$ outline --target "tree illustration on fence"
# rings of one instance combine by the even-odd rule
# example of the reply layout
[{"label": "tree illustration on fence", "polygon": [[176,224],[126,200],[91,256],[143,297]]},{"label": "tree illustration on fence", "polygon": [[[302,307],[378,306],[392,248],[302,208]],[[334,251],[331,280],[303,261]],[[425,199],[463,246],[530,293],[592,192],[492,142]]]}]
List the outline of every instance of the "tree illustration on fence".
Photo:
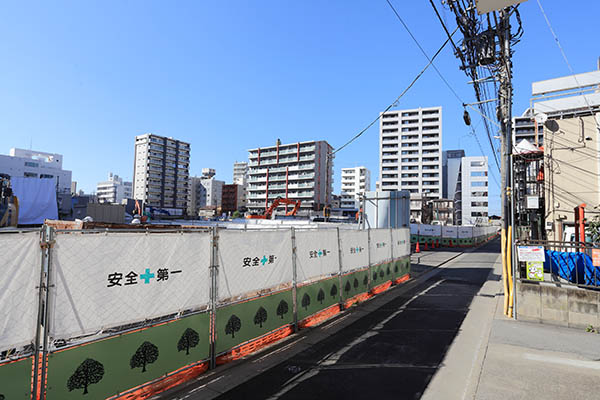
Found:
[{"label": "tree illustration on fence", "polygon": [[379,272],[379,275],[382,279],[385,275],[385,273],[382,268]]},{"label": "tree illustration on fence", "polygon": [[323,290],[324,289],[320,289],[317,296],[317,301],[319,301],[321,305],[322,304],[324,299],[325,299],[325,294]]},{"label": "tree illustration on fence", "polygon": [[267,312],[263,307],[259,307],[254,317],[254,324],[259,326],[261,329],[263,325],[263,323],[267,321]]},{"label": "tree illustration on fence", "polygon": [[390,268],[388,265],[386,272],[387,275],[390,275],[391,273]]},{"label": "tree illustration on fence", "polygon": [[346,292],[350,292],[351,288],[351,286],[350,281],[347,281],[345,285],[344,289]]},{"label": "tree illustration on fence", "polygon": [[358,288],[359,284],[359,282],[357,278],[355,278],[353,282],[353,286],[356,290]]},{"label": "tree illustration on fence", "polygon": [[2,394],[0,394],[0,400],[5,400],[5,396]]},{"label": "tree illustration on fence", "polygon": [[178,352],[185,350],[188,356],[190,348],[196,347],[199,343],[199,337],[198,332],[191,328],[187,328],[182,335],[177,344]]},{"label": "tree illustration on fence", "polygon": [[[88,387],[89,385],[98,383],[103,378],[104,372],[104,368],[103,364],[93,359],[89,358],[83,361],[67,381],[67,387],[70,392],[76,389],[83,389],[83,395],[88,394]],[[0,400],[4,400],[4,396],[0,394]]]},{"label": "tree illustration on fence", "polygon": [[365,274],[363,281],[363,285],[365,285],[365,287],[368,283],[368,278]]},{"label": "tree illustration on fence", "polygon": [[227,334],[231,334],[232,338],[236,337],[235,336],[235,332],[238,332],[241,328],[241,321],[237,316],[233,314],[228,321],[225,327],[225,333]]},{"label": "tree illustration on fence", "polygon": [[307,293],[305,293],[301,301],[301,306],[305,308],[306,311],[311,302],[310,297]]},{"label": "tree illustration on fence", "polygon": [[283,319],[285,314],[287,314],[289,309],[288,303],[284,300],[281,300],[276,310],[276,314],[282,318],[280,319]]},{"label": "tree illustration on fence", "polygon": [[142,367],[142,373],[146,372],[146,368],[147,364],[153,363],[158,359],[159,353],[158,347],[151,343],[145,340],[138,348],[135,353],[132,357],[130,361],[130,365],[131,369],[136,368]]},{"label": "tree illustration on fence", "polygon": [[331,289],[330,291],[330,295],[333,297],[334,297],[338,294],[338,290],[336,285],[334,284]]},{"label": "tree illustration on fence", "polygon": [[394,272],[397,273],[398,273],[398,264],[395,264],[394,268]]},{"label": "tree illustration on fence", "polygon": [[373,272],[373,281],[376,281],[377,279],[377,272],[375,272],[377,271]]}]

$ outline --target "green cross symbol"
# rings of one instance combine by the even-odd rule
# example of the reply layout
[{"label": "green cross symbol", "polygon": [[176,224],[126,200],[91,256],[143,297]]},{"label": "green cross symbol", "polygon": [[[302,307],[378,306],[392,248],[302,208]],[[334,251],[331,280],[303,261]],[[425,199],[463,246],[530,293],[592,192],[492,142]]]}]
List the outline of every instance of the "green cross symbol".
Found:
[{"label": "green cross symbol", "polygon": [[262,259],[261,260],[263,267],[265,264],[268,260],[266,256],[264,255]]},{"label": "green cross symbol", "polygon": [[144,274],[140,275],[140,279],[143,279],[145,284],[149,284],[151,279],[155,277],[155,275],[154,273],[150,273],[150,269],[148,268],[146,268],[146,270]]},{"label": "green cross symbol", "polygon": [[320,249],[318,252],[318,256],[321,257],[323,253],[322,252]]}]

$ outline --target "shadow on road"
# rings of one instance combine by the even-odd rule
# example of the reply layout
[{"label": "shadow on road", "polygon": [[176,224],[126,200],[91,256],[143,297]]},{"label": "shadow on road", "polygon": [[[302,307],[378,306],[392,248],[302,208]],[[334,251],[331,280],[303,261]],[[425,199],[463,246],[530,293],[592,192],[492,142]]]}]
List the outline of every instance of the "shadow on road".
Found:
[{"label": "shadow on road", "polygon": [[415,399],[420,397],[441,364],[467,313],[472,300],[487,279],[500,279],[495,275],[490,275],[493,263],[499,250],[499,245],[494,241],[461,257],[460,261],[406,293],[393,299],[374,311],[361,318],[341,331],[327,338],[300,354],[276,366],[223,394],[218,399],[266,399],[270,398],[293,399],[358,399],[387,398]]}]

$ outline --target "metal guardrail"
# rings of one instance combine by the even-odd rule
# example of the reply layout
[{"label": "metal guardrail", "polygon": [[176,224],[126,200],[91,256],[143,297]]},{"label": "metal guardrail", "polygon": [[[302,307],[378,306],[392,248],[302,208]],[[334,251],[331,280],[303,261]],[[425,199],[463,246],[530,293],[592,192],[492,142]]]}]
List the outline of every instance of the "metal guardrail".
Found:
[{"label": "metal guardrail", "polygon": [[[544,275],[549,274],[553,283],[589,289],[600,289],[600,266],[594,265],[594,252],[599,251],[597,257],[600,256],[600,248],[592,243],[582,242],[571,242],[540,240],[525,240],[515,242],[515,247],[524,246],[543,246],[545,255],[544,268]],[[539,282],[539,280],[529,278],[527,274],[527,262],[519,260],[517,254],[517,280],[525,282]]]}]

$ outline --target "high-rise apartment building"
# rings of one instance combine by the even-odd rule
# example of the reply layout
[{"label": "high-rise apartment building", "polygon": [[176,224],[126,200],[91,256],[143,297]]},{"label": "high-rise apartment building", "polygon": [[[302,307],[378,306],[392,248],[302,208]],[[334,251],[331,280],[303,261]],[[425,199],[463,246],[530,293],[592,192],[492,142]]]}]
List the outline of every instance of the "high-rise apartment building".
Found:
[{"label": "high-rise apartment building", "polygon": [[233,166],[233,183],[239,185],[241,189],[238,194],[239,196],[237,200],[238,204],[238,208],[241,207],[245,207],[247,204],[247,186],[248,162],[238,162],[236,161]]},{"label": "high-rise apartment building", "polygon": [[349,168],[342,168],[341,183],[341,191],[340,208],[355,209],[360,208],[360,195],[364,195],[366,191],[370,191],[370,172],[366,167],[362,166],[361,167]]},{"label": "high-rise apartment building", "polygon": [[512,126],[513,130],[513,145],[516,145],[524,139],[528,141],[532,144],[536,145],[536,132],[537,134],[537,145],[542,147],[543,143],[544,124],[538,123],[534,120],[533,110],[528,109],[519,117],[513,117],[513,122]]},{"label": "high-rise apartment building", "polygon": [[148,133],[143,135],[136,136],[135,143],[135,151],[133,193],[134,198],[143,201],[147,206],[159,208],[169,212],[173,215],[183,215],[187,209],[190,153],[190,144],[177,140]]},{"label": "high-rise apartment building", "polygon": [[[333,157],[331,153],[333,149],[326,141],[310,141],[283,145],[278,141],[275,146],[258,148],[249,150],[248,191],[248,199],[247,206],[250,212],[261,213],[278,197],[301,201],[300,213],[306,214],[310,210],[320,210],[331,203],[333,187]],[[283,205],[280,209],[286,209]]]},{"label": "high-rise apartment building", "polygon": [[488,218],[488,160],[487,156],[472,156],[461,158],[461,167],[457,187],[462,191],[461,200],[461,204],[460,225],[475,225],[480,222],[487,222]]},{"label": "high-rise apartment building", "polygon": [[62,169],[63,156],[59,154],[12,148],[9,155],[0,155],[0,173],[8,174],[12,178],[21,177],[43,179],[53,179],[58,193],[70,193],[71,189],[72,175],[72,171]]},{"label": "high-rise apartment building", "polygon": [[380,120],[380,191],[409,190],[411,197],[411,219],[420,220],[421,207],[423,200],[442,198],[442,159],[441,155],[442,135],[442,108],[438,107],[403,110],[391,110],[382,114]]},{"label": "high-rise apartment building", "polygon": [[442,197],[450,200],[460,201],[460,191],[457,192],[457,184],[463,157],[465,157],[465,151],[461,149],[462,150],[451,150],[443,151],[442,156],[442,160],[443,190]]},{"label": "high-rise apartment building", "polygon": [[132,182],[124,182],[122,178],[111,172],[108,175],[108,181],[98,182],[96,192],[99,203],[115,203],[120,204],[123,200],[132,198]]}]

